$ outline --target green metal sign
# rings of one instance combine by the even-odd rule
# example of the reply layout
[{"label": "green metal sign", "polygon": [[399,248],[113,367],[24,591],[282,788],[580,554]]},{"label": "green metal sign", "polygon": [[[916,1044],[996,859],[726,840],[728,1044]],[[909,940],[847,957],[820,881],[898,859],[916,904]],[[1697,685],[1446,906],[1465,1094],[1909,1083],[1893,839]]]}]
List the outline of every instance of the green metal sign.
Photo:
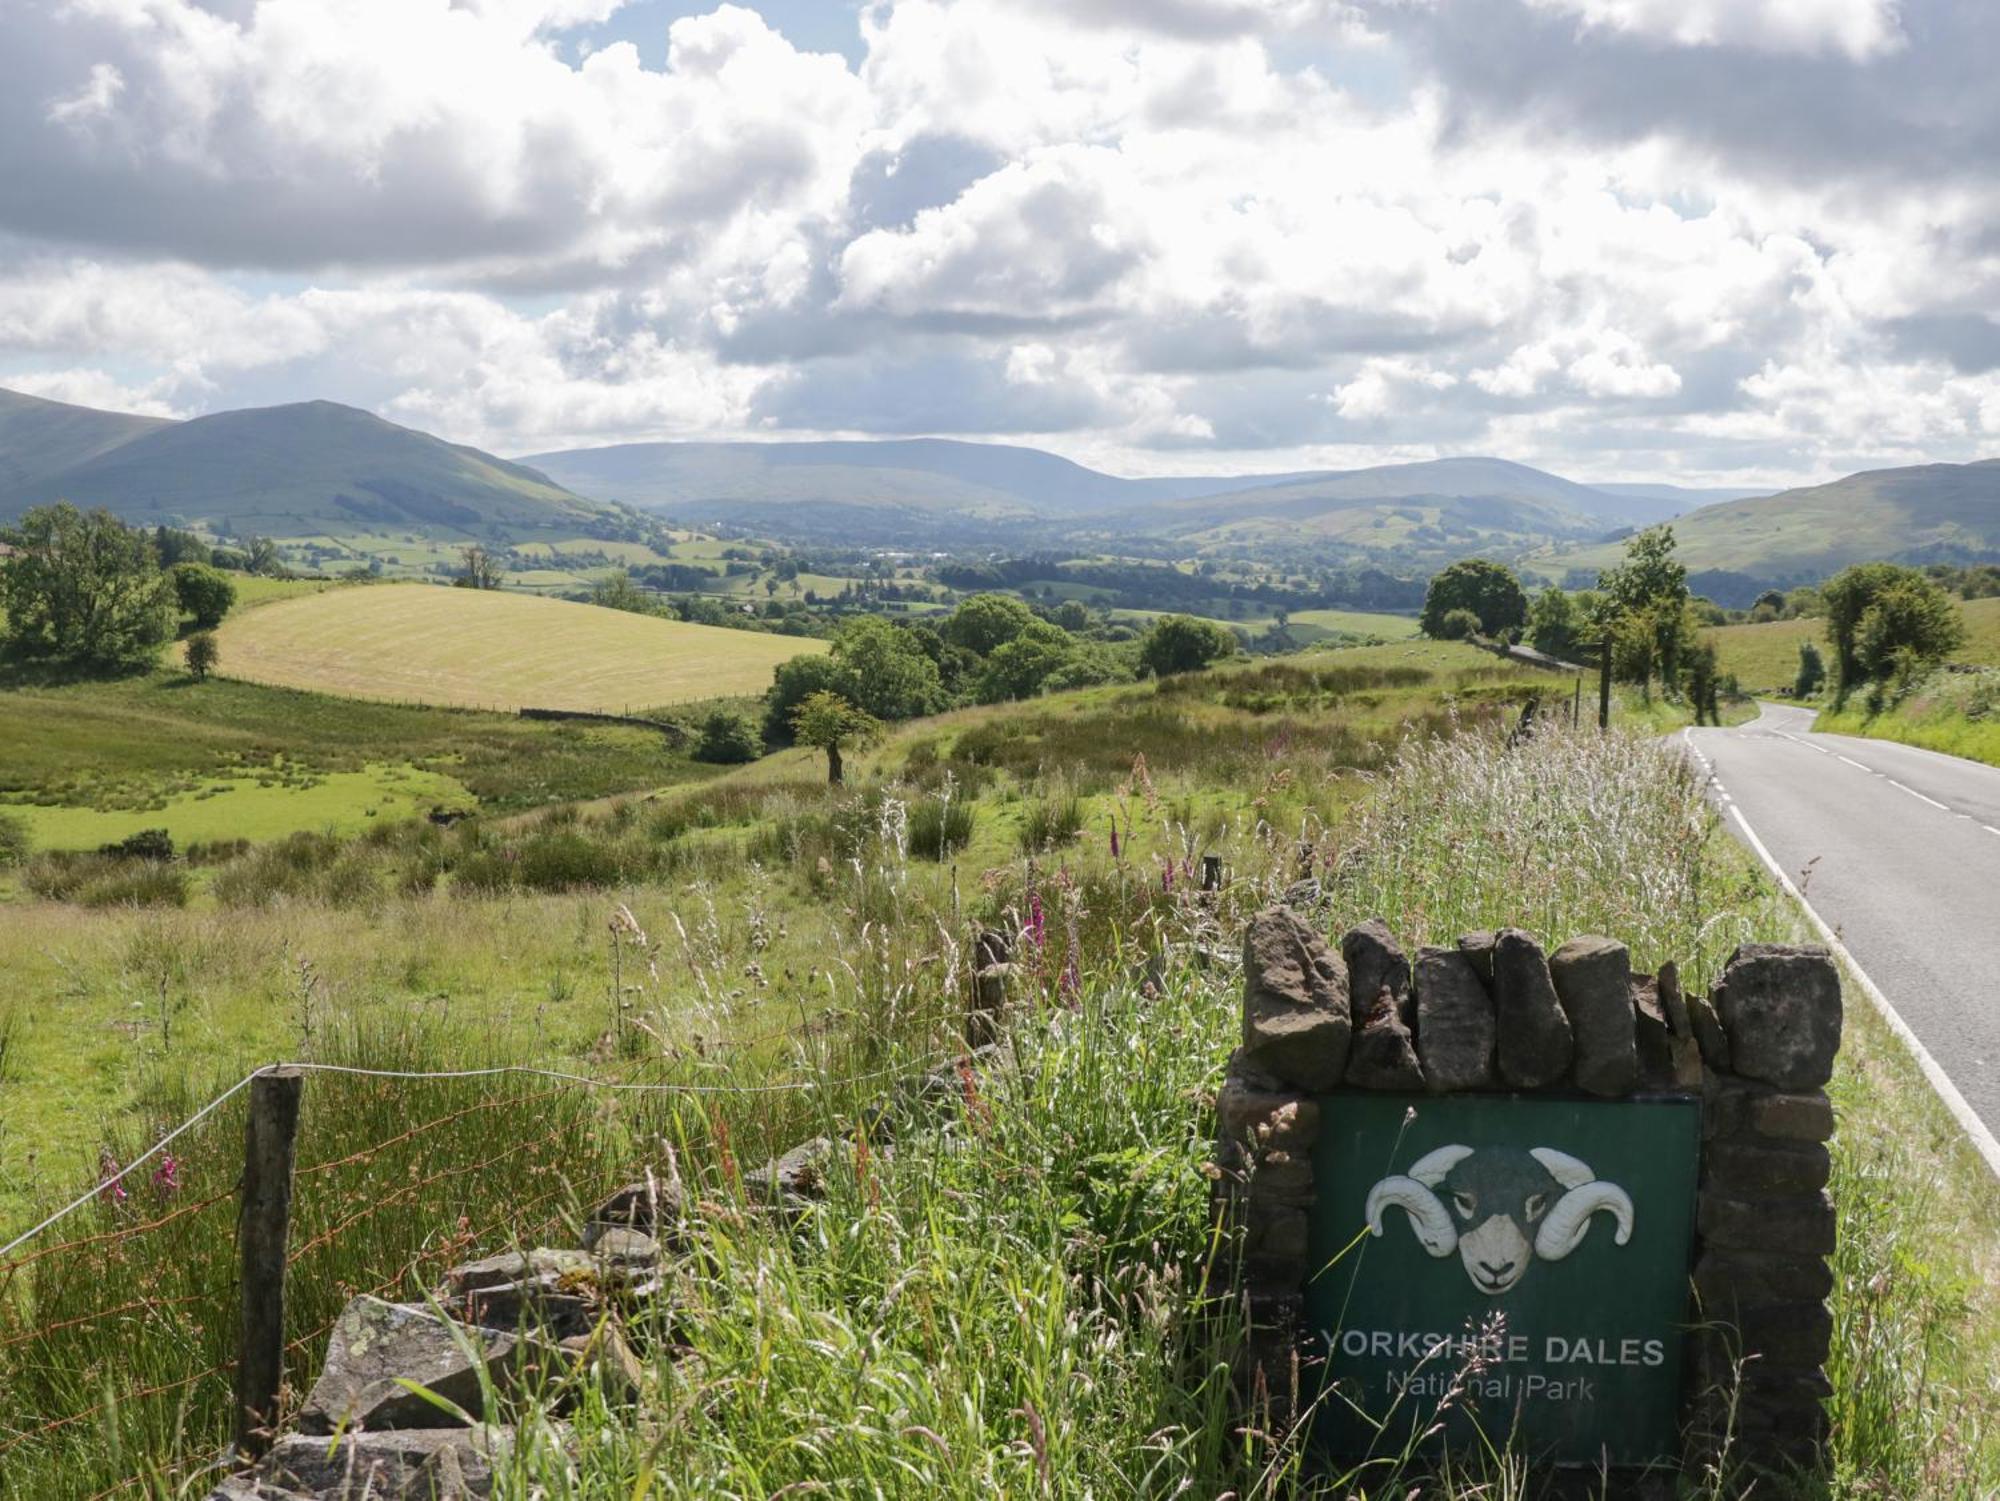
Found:
[{"label": "green metal sign", "polygon": [[1316,1439],[1342,1456],[1399,1452],[1410,1433],[1433,1431],[1455,1446],[1485,1438],[1547,1463],[1643,1465],[1675,1454],[1700,1139],[1700,1109],[1694,1100],[1596,1102],[1505,1096],[1325,1096],[1317,1149],[1307,1322],[1331,1383],[1316,1418]]}]

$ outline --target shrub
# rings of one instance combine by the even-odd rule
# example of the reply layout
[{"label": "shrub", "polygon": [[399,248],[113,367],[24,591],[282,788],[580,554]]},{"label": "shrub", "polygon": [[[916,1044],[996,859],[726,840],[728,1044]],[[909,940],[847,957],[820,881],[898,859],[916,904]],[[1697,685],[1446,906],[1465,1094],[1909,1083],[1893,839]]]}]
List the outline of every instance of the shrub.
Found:
[{"label": "shrub", "polygon": [[931,860],[940,860],[969,844],[975,827],[975,809],[966,797],[926,797],[912,804],[909,811],[908,826],[909,851],[914,855]]},{"label": "shrub", "polygon": [[80,905],[99,908],[127,906],[186,906],[189,879],[181,867],[144,859],[117,863],[79,888],[71,899]]},{"label": "shrub", "polygon": [[715,709],[702,720],[699,736],[692,752],[693,760],[711,764],[741,764],[756,760],[762,749],[760,733],[745,714],[727,709]]},{"label": "shrub", "polygon": [[0,870],[25,864],[30,853],[32,842],[26,821],[18,815],[0,812]]},{"label": "shrub", "polygon": [[173,861],[175,854],[174,842],[166,829],[155,828],[138,831],[126,839],[101,846],[99,853],[108,856],[164,862]]},{"label": "shrub", "polygon": [[1456,608],[1444,613],[1437,625],[1436,634],[1439,639],[1459,641],[1467,640],[1477,635],[1481,627],[1480,617],[1470,609]]},{"label": "shrub", "polygon": [[199,562],[180,562],[170,572],[181,612],[193,617],[200,630],[205,633],[217,626],[235,603],[236,591],[233,582],[217,568]]},{"label": "shrub", "polygon": [[183,646],[184,662],[191,675],[198,681],[204,681],[220,662],[219,648],[213,632],[203,629],[189,636]]}]

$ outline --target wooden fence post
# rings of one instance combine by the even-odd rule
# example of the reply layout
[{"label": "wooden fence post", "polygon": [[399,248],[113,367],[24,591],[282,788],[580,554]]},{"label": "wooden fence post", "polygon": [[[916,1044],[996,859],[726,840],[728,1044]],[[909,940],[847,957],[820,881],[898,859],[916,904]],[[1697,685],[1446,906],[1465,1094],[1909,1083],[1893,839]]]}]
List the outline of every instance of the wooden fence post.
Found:
[{"label": "wooden fence post", "polygon": [[1600,646],[1599,702],[1598,723],[1601,731],[1608,729],[1610,714],[1613,637],[1607,633]]},{"label": "wooden fence post", "polygon": [[284,1285],[295,1147],[303,1073],[296,1069],[275,1068],[256,1077],[251,1086],[238,1230],[241,1263],[241,1326],[236,1391],[235,1443],[240,1451],[255,1458],[268,1450],[276,1437],[284,1354]]}]

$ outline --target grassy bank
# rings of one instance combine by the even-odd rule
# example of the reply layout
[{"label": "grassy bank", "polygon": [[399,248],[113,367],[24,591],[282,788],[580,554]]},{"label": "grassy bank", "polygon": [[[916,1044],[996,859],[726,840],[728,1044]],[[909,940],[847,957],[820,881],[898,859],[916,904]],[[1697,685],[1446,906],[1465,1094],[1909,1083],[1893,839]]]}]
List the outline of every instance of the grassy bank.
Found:
[{"label": "grassy bank", "polygon": [[1814,725],[1818,730],[1890,740],[2000,766],[2000,670],[1939,671],[1907,698],[1877,713],[1868,713],[1857,695],[1846,710],[1821,712]]},{"label": "grassy bank", "polygon": [[[1504,1457],[1442,1480],[1387,1452],[1351,1473],[1309,1481],[1290,1438],[1231,1427],[1225,1378],[1232,1315],[1208,1218],[1209,1109],[1237,1025],[1237,978],[1225,959],[1241,919],[1293,876],[1298,854],[1289,826],[1232,824],[1225,890],[1203,897],[1158,846],[1092,840],[962,874],[958,900],[879,813],[821,899],[843,926],[815,933],[821,963],[757,1003],[754,975],[810,903],[705,882],[616,928],[590,981],[597,1015],[689,984],[784,1031],[779,1041],[610,1040],[597,1070],[742,1088],[904,1067],[950,1041],[969,919],[1042,914],[1020,950],[1019,1021],[1004,1062],[960,1082],[943,1118],[905,1117],[892,1154],[862,1145],[852,1125],[872,1082],[808,1092],[637,1101],[455,1084],[419,1099],[373,1081],[311,1079],[306,1163],[341,1163],[300,1198],[318,1240],[385,1198],[394,1206],[315,1248],[295,1369],[313,1370],[324,1318],[351,1289],[415,1290],[464,1245],[564,1234],[563,1215],[638,1154],[681,1175],[699,1202],[697,1252],[677,1266],[671,1324],[646,1357],[636,1411],[585,1396],[563,1430],[535,1398],[510,1411],[528,1436],[498,1494],[561,1497],[818,1494],[1483,1498],[1529,1494]],[[1464,734],[1408,736],[1307,843],[1333,894],[1329,930],[1380,912],[1408,945],[1516,921],[1549,943],[1588,930],[1626,937],[1643,966],[1674,956],[1704,985],[1739,940],[1798,935],[1796,915],[1716,826],[1685,766],[1647,738],[1550,735],[1520,750],[1468,721]],[[1994,1189],[1902,1056],[1857,1005],[1839,1075],[1836,1191],[1842,1212],[1834,1471],[1798,1493],[1837,1498],[1988,1496],[2000,1479],[1990,1448]],[[141,1236],[73,1253],[17,1279],[0,1322],[0,1496],[81,1495],[133,1472],[150,1478],[131,1493],[166,1496],[220,1440],[227,1396],[211,1375],[219,1328],[163,1301],[226,1284],[228,1216],[189,1214],[173,1241]],[[418,1026],[405,1006],[354,1007],[332,995],[310,1047],[330,1059],[430,1063],[506,1056],[494,1029],[452,1006]],[[792,1231],[740,1211],[742,1167],[815,1132],[835,1137],[826,1202]],[[230,1181],[240,1126],[228,1111],[185,1147],[180,1191],[195,1202]],[[215,1073],[209,1066],[155,1069],[150,1119],[181,1111]],[[476,1173],[482,1189],[396,1197],[401,1186],[542,1143]],[[114,1229],[169,1206],[138,1184],[132,1209],[98,1206],[91,1228]],[[138,1332],[89,1316],[137,1300],[150,1309]],[[1690,1480],[1690,1496],[1744,1495],[1727,1475]],[[522,939],[557,913],[515,896]],[[595,936],[606,903],[577,897],[572,919]],[[47,1433],[36,1428],[123,1392],[116,1406]],[[432,1119],[455,1123],[372,1152],[370,1146]],[[1189,736],[1185,772],[1196,775],[1212,731]],[[442,902],[435,938],[474,908]],[[148,1136],[140,1126],[107,1143],[125,1154]]]}]

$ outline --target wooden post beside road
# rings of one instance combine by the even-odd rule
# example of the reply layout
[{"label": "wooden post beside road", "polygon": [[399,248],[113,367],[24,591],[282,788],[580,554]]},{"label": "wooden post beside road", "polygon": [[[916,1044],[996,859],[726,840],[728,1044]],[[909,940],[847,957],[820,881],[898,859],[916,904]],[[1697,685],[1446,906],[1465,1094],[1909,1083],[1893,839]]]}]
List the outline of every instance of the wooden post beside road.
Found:
[{"label": "wooden post beside road", "polygon": [[1598,719],[1600,731],[1608,729],[1610,713],[1613,640],[1608,632],[1600,646],[1599,699]]},{"label": "wooden post beside road", "polygon": [[284,1285],[295,1147],[303,1074],[297,1069],[275,1068],[256,1077],[251,1085],[238,1230],[241,1265],[241,1326],[236,1391],[235,1443],[240,1452],[253,1457],[262,1455],[276,1438],[284,1353]]}]

